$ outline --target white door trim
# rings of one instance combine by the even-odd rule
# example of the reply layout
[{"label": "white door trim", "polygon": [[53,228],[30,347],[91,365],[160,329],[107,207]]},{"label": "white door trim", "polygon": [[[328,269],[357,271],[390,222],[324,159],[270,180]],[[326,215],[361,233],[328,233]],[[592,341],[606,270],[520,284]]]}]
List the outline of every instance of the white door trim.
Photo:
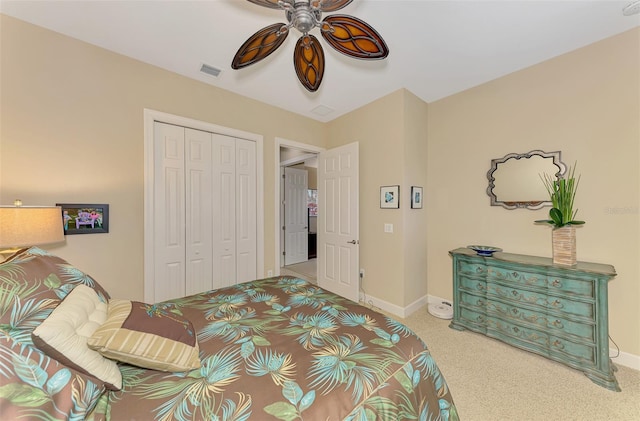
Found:
[{"label": "white door trim", "polygon": [[256,160],[257,204],[258,208],[257,217],[257,278],[264,278],[264,212],[260,211],[264,203],[264,169],[263,159],[264,137],[260,135],[188,118],[149,109],[144,109],[144,241],[144,298],[146,302],[152,302],[154,294],[154,265],[153,246],[155,241],[154,234],[154,217],[153,212],[154,194],[153,190],[154,182],[154,159],[153,146],[154,122],[162,122],[244,139],[256,142]]},{"label": "white door trim", "polygon": [[274,196],[278,199],[274,201],[274,232],[275,244],[274,275],[280,275],[280,268],[283,263],[282,255],[281,240],[282,229],[280,217],[281,217],[281,206],[283,198],[281,196],[281,173],[280,148],[285,147],[313,153],[319,153],[325,150],[325,148],[310,145],[295,141],[282,138],[276,137],[274,151],[274,188],[277,190]]}]

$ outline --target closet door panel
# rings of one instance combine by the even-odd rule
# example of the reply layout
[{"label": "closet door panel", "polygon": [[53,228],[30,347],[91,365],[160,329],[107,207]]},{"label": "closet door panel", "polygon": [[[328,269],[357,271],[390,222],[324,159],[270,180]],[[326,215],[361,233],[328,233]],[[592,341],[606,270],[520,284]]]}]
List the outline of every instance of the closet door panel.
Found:
[{"label": "closet door panel", "polygon": [[236,212],[235,208],[236,194],[236,180],[235,176],[236,166],[236,158],[235,139],[224,135],[212,134],[212,175],[213,243],[213,283],[215,288],[236,284]]},{"label": "closet door panel", "polygon": [[238,283],[256,279],[257,275],[257,214],[256,185],[256,142],[240,139],[235,139],[236,149],[236,250],[237,261],[236,279]]},{"label": "closet door panel", "polygon": [[154,196],[154,208],[156,213],[154,230],[155,236],[154,241],[155,253],[154,267],[155,279],[154,302],[160,301],[185,295],[185,234],[184,230],[185,222],[184,159],[184,128],[157,122],[154,131],[154,154],[156,158]]},{"label": "closet door panel", "polygon": [[213,289],[212,274],[213,251],[212,238],[212,204],[211,187],[212,179],[211,170],[212,160],[211,133],[192,129],[186,128],[185,135],[186,193],[186,294],[193,294]]}]

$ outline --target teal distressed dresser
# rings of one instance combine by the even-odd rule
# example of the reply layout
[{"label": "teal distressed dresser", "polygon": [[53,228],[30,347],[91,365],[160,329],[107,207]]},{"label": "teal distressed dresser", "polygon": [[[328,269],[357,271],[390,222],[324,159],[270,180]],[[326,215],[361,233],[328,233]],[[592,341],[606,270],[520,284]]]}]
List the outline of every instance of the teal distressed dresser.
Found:
[{"label": "teal distressed dresser", "polygon": [[449,252],[453,259],[454,314],[450,327],[459,330],[468,329],[502,341],[513,346],[538,354],[584,372],[596,384],[615,391],[621,391],[613,372],[614,367],[609,358],[608,337],[608,281],[616,275],[614,266],[583,262],[571,267],[553,265],[551,258],[546,258],[497,252],[493,257],[480,256],[468,248],[460,248]]}]

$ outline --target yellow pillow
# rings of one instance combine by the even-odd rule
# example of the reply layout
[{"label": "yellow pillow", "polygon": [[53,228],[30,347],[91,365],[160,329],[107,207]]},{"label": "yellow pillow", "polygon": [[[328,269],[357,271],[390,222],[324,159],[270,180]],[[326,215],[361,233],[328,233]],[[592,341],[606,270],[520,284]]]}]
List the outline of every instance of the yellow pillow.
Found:
[{"label": "yellow pillow", "polygon": [[105,357],[141,367],[170,372],[182,372],[200,368],[199,350],[195,332],[191,322],[179,314],[173,304],[150,304],[118,299],[113,299],[108,302],[107,319],[93,334],[87,341],[89,348],[97,351]]}]

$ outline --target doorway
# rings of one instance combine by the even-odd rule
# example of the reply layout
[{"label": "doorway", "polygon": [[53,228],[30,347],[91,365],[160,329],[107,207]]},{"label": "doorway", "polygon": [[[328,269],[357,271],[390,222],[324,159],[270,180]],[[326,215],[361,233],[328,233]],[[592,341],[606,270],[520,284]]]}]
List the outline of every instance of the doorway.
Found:
[{"label": "doorway", "polygon": [[[279,233],[276,237],[276,248],[279,252],[277,258],[275,274],[299,277],[314,283],[317,283],[317,262],[315,253],[317,218],[317,208],[310,210],[308,203],[313,198],[317,198],[317,155],[324,149],[284,139],[276,139],[276,160],[279,170],[277,174],[279,200],[276,200],[276,223]],[[302,204],[297,204],[299,214],[303,212],[304,224],[296,229],[306,231],[304,236],[287,233],[286,229],[296,228],[295,224],[291,224],[287,219],[287,205],[291,205],[291,200],[294,196],[287,197],[287,181],[285,177],[285,169],[295,172],[306,172],[307,185]],[[291,246],[295,247],[294,252],[300,253],[300,249],[304,248],[304,257],[298,255],[296,259],[287,259],[287,253],[292,253]],[[295,201],[300,203],[300,199]]]},{"label": "doorway", "polygon": [[358,301],[359,273],[359,143],[354,142],[327,150],[293,141],[276,138],[274,151],[276,164],[274,173],[276,190],[275,211],[275,248],[277,252],[275,258],[275,275],[280,275],[285,271],[283,255],[284,233],[282,222],[283,198],[278,194],[283,191],[282,164],[294,164],[280,158],[281,147],[295,149],[317,157],[318,208],[316,281],[318,286],[356,302]]}]

